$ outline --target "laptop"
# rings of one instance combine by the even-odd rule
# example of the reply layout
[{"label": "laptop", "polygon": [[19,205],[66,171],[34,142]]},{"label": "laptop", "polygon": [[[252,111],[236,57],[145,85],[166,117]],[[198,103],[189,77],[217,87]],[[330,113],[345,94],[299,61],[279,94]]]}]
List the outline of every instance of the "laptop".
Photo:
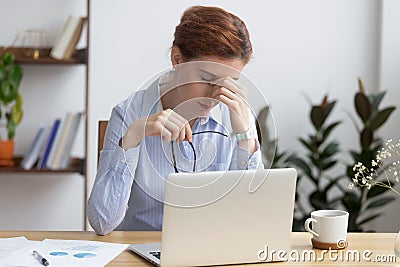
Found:
[{"label": "laptop", "polygon": [[292,168],[276,169],[246,170],[191,173],[173,173],[168,176],[166,182],[162,234],[161,243],[139,244],[130,244],[129,249],[158,266],[196,266],[266,262],[280,260],[273,257],[268,257],[264,253],[282,250],[289,253],[295,197],[296,177],[296,170]]}]

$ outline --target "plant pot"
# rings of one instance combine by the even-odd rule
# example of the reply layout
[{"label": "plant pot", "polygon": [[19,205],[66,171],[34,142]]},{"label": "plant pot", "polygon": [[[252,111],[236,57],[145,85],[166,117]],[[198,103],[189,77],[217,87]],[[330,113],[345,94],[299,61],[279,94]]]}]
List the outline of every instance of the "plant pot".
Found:
[{"label": "plant pot", "polygon": [[12,140],[0,140],[0,166],[10,166],[14,165],[13,157],[14,141]]}]

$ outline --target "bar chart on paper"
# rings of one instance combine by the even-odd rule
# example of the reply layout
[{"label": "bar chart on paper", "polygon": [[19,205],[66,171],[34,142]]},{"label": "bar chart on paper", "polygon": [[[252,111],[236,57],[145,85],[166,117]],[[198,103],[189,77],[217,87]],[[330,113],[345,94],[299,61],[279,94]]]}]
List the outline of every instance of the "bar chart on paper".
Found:
[{"label": "bar chart on paper", "polygon": [[32,254],[33,249],[37,251],[54,267],[75,266],[104,266],[124,250],[126,249],[128,245],[93,241],[71,240],[64,240],[46,239],[40,242],[36,241],[22,248],[15,253],[5,262],[9,265],[4,266],[29,266],[33,267],[38,266],[43,266]]}]

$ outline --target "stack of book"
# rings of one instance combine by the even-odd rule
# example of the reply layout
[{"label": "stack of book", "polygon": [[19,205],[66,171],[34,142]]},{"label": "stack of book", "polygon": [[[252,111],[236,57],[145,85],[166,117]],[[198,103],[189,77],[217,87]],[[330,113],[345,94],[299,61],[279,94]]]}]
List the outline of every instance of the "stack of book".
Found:
[{"label": "stack of book", "polygon": [[80,38],[82,31],[85,19],[84,17],[70,15],[64,24],[57,37],[54,45],[50,53],[50,56],[56,59],[60,60],[65,59],[69,59],[75,50],[75,48]]},{"label": "stack of book", "polygon": [[51,126],[41,125],[28,151],[21,162],[21,167],[26,170],[31,169],[36,164],[37,169],[46,169],[57,170],[66,169],[69,165],[71,151],[73,144],[83,113],[80,112],[75,114],[68,112],[63,119],[55,119]]}]

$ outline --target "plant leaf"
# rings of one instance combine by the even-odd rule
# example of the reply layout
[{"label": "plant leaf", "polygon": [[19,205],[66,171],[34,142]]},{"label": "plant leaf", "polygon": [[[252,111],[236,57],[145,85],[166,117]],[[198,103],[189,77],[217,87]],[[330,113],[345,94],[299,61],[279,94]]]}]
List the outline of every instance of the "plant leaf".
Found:
[{"label": "plant leaf", "polygon": [[358,198],[356,194],[351,192],[346,192],[344,196],[343,195],[342,203],[346,208],[349,213],[356,213],[360,211],[361,205]]},{"label": "plant leaf", "polygon": [[22,109],[22,105],[23,101],[21,96],[22,95],[18,94],[15,100],[16,102],[15,104],[17,109]]},{"label": "plant leaf", "polygon": [[[11,119],[7,119],[7,126],[6,126],[8,134],[8,139],[11,140],[14,138],[16,126],[13,120]],[[6,114],[7,116],[11,116],[10,114]]]},{"label": "plant leaf", "polygon": [[296,166],[300,168],[307,176],[313,179],[312,173],[311,169],[305,161],[297,157],[292,155],[293,156],[289,156],[287,160],[288,163],[292,163]]},{"label": "plant leaf", "polygon": [[386,192],[389,188],[381,186],[373,186],[368,192],[366,197],[368,198],[366,199],[369,199],[379,195]]},{"label": "plant leaf", "polygon": [[5,80],[1,83],[0,94],[0,98],[3,102],[3,103],[7,105],[9,103],[16,97],[18,93],[18,89],[17,85],[13,82],[9,80]]},{"label": "plant leaf", "polygon": [[303,145],[305,147],[311,152],[315,152],[317,150],[315,149],[317,148],[313,147],[313,144],[309,144],[305,139],[301,138],[299,138],[299,140]]},{"label": "plant leaf", "polygon": [[326,120],[333,109],[336,103],[336,101],[333,101],[329,103],[325,109],[324,107],[324,121]]},{"label": "plant leaf", "polygon": [[9,73],[9,80],[16,84],[18,88],[23,76],[23,72],[22,69],[20,65],[13,65],[10,70]]},{"label": "plant leaf", "polygon": [[309,197],[310,203],[315,209],[326,209],[327,207],[327,197],[325,193],[323,192],[317,191],[315,191],[311,193]]},{"label": "plant leaf", "polygon": [[381,216],[382,214],[383,213],[380,213],[373,215],[366,218],[360,221],[358,224],[361,225],[370,221]]},{"label": "plant leaf", "polygon": [[314,126],[316,130],[320,130],[322,125],[323,125],[325,119],[324,118],[324,112],[321,106],[313,106],[311,111],[310,116],[311,121]]},{"label": "plant leaf", "polygon": [[332,162],[323,163],[322,165],[322,169],[325,170],[326,170],[334,166],[337,162],[338,161],[330,161]]},{"label": "plant leaf", "polygon": [[388,107],[377,113],[375,117],[371,120],[370,127],[371,129],[375,130],[382,126],[384,124],[391,114],[395,109],[395,107]]},{"label": "plant leaf", "polygon": [[11,109],[11,120],[13,121],[15,125],[18,125],[19,124],[21,120],[23,115],[23,111],[22,110],[17,108],[17,105],[13,105]]},{"label": "plant leaf", "polygon": [[360,156],[356,151],[350,150],[352,151],[349,151],[352,157],[355,162],[360,162]]},{"label": "plant leaf", "polygon": [[313,154],[309,154],[308,157],[312,163],[312,164],[318,168],[320,168],[322,165],[322,161],[319,159],[315,158]]},{"label": "plant leaf", "polygon": [[353,170],[353,166],[349,166],[346,168],[346,172],[347,176],[350,180],[351,182],[353,178],[355,174],[355,172]]},{"label": "plant leaf", "polygon": [[2,60],[6,66],[7,66],[13,62],[15,58],[14,54],[7,52],[2,55]]},{"label": "plant leaf", "polygon": [[361,133],[360,138],[360,142],[363,147],[368,148],[372,142],[373,140],[373,131],[369,128],[364,128],[362,132]]},{"label": "plant leaf", "polygon": [[373,96],[371,103],[372,103],[371,106],[373,113],[377,111],[380,104],[382,100],[386,93],[386,91],[382,91],[384,92],[380,92],[374,95]]},{"label": "plant leaf", "polygon": [[333,129],[341,123],[342,122],[339,121],[335,122],[331,124],[324,130],[323,131],[323,138],[321,139],[326,140],[324,139],[328,138],[329,135]]},{"label": "plant leaf", "polygon": [[[323,191],[326,195],[330,189],[339,182],[340,175],[338,178],[330,180],[328,184],[325,187]],[[342,197],[338,198],[341,199],[341,198]],[[333,202],[335,202],[334,200]]]},{"label": "plant leaf", "polygon": [[387,196],[389,197],[383,197],[375,201],[370,202],[366,207],[366,209],[375,208],[383,206],[393,201],[395,198],[391,196]]},{"label": "plant leaf", "polygon": [[335,154],[339,151],[338,146],[339,148],[339,144],[336,142],[332,142],[326,146],[322,152],[320,156],[322,158],[328,158]]},{"label": "plant leaf", "polygon": [[365,122],[370,118],[371,114],[371,106],[368,99],[365,94],[359,92],[357,93],[356,93],[354,101],[355,101],[355,106],[357,113],[361,119]]}]

